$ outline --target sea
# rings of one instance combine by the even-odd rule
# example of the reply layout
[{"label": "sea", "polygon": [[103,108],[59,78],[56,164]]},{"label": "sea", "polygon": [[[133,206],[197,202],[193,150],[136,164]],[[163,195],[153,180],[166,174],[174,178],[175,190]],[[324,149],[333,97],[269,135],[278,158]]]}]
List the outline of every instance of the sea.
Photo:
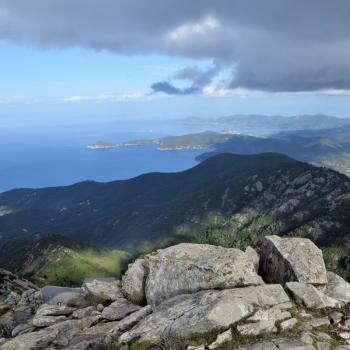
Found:
[{"label": "sea", "polygon": [[35,188],[68,185],[87,180],[104,182],[131,178],[144,173],[155,172],[175,172],[187,169],[197,164],[195,157],[204,151],[202,150],[158,151],[155,146],[140,146],[106,149],[87,149],[88,145],[100,140],[115,143],[138,139],[149,139],[172,135],[179,135],[209,130],[222,130],[222,126],[210,124],[190,124],[180,121],[156,119],[142,120],[111,117],[40,118],[30,117],[2,117],[0,121],[0,192],[18,188]]}]

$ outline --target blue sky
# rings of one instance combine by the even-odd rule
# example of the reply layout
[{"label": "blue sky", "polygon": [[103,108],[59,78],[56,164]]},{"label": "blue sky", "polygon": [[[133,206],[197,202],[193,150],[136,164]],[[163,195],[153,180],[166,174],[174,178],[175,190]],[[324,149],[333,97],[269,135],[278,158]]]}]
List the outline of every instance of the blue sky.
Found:
[{"label": "blue sky", "polygon": [[145,3],[134,0],[88,0],[75,0],[74,4],[68,0],[52,0],[48,3],[37,0],[1,0],[0,5],[0,116],[22,115],[49,116],[76,116],[112,115],[118,117],[141,118],[152,117],[167,118],[189,116],[214,116],[241,113],[294,115],[321,113],[349,117],[350,88],[349,45],[350,25],[346,14],[350,7],[349,2],[342,0],[329,3],[310,0],[295,8],[290,0],[281,1],[267,0],[262,7],[254,1],[204,0],[183,1],[155,0]]},{"label": "blue sky", "polygon": [[179,70],[187,66],[199,65],[205,67],[210,65],[210,61],[171,57],[163,55],[124,55],[79,48],[49,49],[1,43],[0,48],[1,59],[0,72],[2,83],[0,87],[0,115],[53,115],[65,113],[70,116],[99,114],[132,117],[172,117],[193,115],[214,116],[238,113],[277,114],[290,115],[308,113],[325,113],[342,116],[348,116],[349,96],[330,96],[320,92],[278,93],[260,92],[252,93],[248,91],[226,96],[207,96],[202,94],[187,96],[163,96],[149,95],[152,81],[165,80]]}]

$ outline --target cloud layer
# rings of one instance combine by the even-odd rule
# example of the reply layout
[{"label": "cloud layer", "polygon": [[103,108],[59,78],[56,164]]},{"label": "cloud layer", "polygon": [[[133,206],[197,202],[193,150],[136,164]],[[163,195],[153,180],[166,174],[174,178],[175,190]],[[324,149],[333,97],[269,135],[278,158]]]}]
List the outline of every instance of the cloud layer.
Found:
[{"label": "cloud layer", "polygon": [[249,0],[153,0],[149,1],[131,0],[0,0],[0,40],[17,43],[31,44],[41,47],[73,47],[77,46],[126,54],[142,53],[147,54],[162,54],[202,59],[210,59],[215,62],[213,70],[201,71],[194,67],[188,68],[170,78],[187,80],[190,84],[185,88],[177,88],[169,81],[154,83],[153,90],[182,95],[199,91],[213,80],[223,66],[231,71],[227,88],[238,88],[267,91],[311,91],[325,89],[350,90],[350,0],[267,0],[263,1]]}]

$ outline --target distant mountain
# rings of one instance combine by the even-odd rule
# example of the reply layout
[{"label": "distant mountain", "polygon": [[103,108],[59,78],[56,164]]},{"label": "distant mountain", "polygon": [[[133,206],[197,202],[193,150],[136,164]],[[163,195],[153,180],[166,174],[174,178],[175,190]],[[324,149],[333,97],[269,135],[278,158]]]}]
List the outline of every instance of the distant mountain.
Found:
[{"label": "distant mountain", "polygon": [[5,259],[10,257],[16,244],[22,236],[33,240],[37,234],[63,234],[71,239],[102,247],[123,249],[132,252],[148,251],[178,241],[192,241],[240,247],[255,243],[262,235],[271,234],[297,235],[310,237],[320,245],[327,248],[329,260],[337,264],[348,253],[350,221],[350,178],[330,170],[299,162],[285,156],[276,154],[263,154],[247,156],[220,154],[205,161],[193,168],[180,173],[151,173],[128,180],[105,183],[85,182],[70,186],[40,189],[30,189],[14,190],[0,194],[0,205],[4,213],[0,217],[0,255]]},{"label": "distant mountain", "polygon": [[127,147],[149,145],[156,145],[158,150],[174,150],[197,149],[207,149],[213,147],[214,145],[228,141],[232,135],[237,134],[231,131],[214,132],[212,131],[205,131],[205,132],[182,135],[161,137],[162,138],[151,139],[131,140],[126,142],[120,143],[115,144],[107,142],[99,141],[94,144],[88,145],[88,148],[93,149],[103,149],[110,148]]},{"label": "distant mountain", "polygon": [[224,143],[219,143],[214,146],[215,150],[203,154],[197,157],[198,160],[203,160],[220,153],[247,154],[254,154],[262,152],[277,152],[282,153],[299,160],[306,161],[319,166],[325,166],[343,173],[350,176],[350,124],[339,128],[319,130],[304,130],[285,132],[281,132],[270,137],[257,137],[242,135],[234,135]]},{"label": "distant mountain", "polygon": [[191,117],[181,119],[182,122],[193,124],[206,124],[210,123],[222,125],[226,127],[228,126],[232,128],[259,128],[277,130],[288,130],[311,129],[326,129],[339,127],[350,123],[350,118],[341,118],[319,114],[315,115],[301,115],[288,117],[280,116],[250,115],[236,115],[224,117],[211,118]]}]

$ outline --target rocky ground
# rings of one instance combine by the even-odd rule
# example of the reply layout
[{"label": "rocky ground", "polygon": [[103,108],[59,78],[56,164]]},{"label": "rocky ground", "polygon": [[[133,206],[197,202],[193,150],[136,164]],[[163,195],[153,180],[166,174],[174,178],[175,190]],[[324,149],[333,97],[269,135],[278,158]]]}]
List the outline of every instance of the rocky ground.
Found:
[{"label": "rocky ground", "polygon": [[276,236],[266,236],[257,251],[249,247],[244,252],[238,249],[196,244],[181,244],[157,251],[131,264],[120,282],[112,278],[86,280],[81,288],[68,288],[48,286],[38,290],[28,282],[19,280],[14,276],[6,278],[5,298],[0,306],[0,349],[8,350],[35,349],[97,349],[144,350],[148,349],[225,350],[307,350],[350,349],[350,284],[337,275],[326,270],[321,251],[310,240],[303,238],[280,238]]}]

